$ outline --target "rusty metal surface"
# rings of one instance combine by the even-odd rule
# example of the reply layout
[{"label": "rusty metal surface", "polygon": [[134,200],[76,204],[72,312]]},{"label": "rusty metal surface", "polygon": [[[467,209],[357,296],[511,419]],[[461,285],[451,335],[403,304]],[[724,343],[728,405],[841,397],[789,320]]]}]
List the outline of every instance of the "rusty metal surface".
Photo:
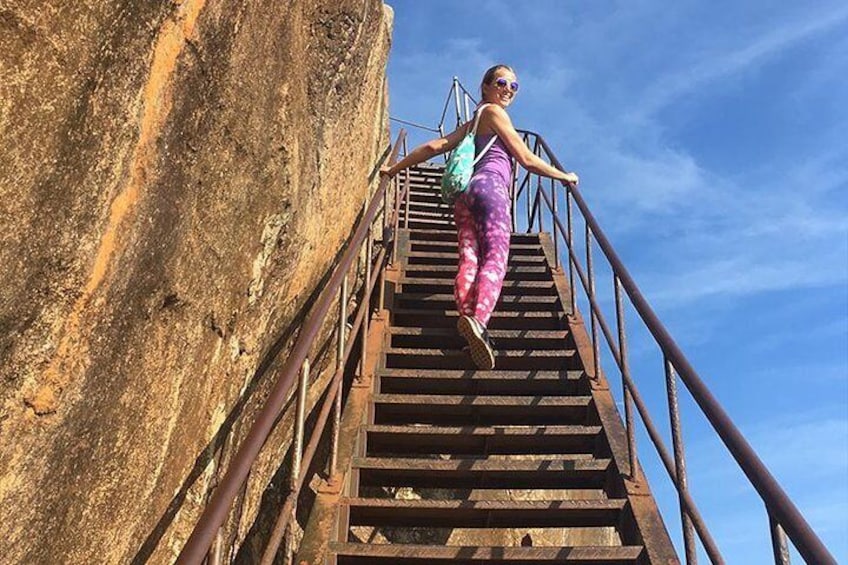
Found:
[{"label": "rusty metal surface", "polygon": [[621,513],[628,503],[623,499],[609,500],[516,501],[492,500],[412,500],[360,498],[342,500],[350,508],[350,525],[361,525],[406,527],[429,526],[459,528],[489,528],[522,526],[526,527],[613,526],[617,524]]},{"label": "rusty metal surface", "polygon": [[[627,373],[622,371],[622,378],[640,415],[649,437],[653,443],[673,483],[677,480],[673,462],[667,450],[637,389]],[[679,491],[686,511],[690,517],[699,535],[707,553],[713,563],[723,563],[723,559],[697,508],[687,491]],[[596,316],[615,362],[620,363],[619,351],[603,315]],[[574,333],[575,341],[579,340],[586,351],[586,359],[590,359],[594,354],[595,348],[584,329]],[[584,327],[579,311],[575,311],[574,315],[569,317],[569,321],[579,327]],[[584,288],[588,288],[588,282],[579,265],[575,265],[575,271],[583,284]],[[598,306],[593,297],[589,296],[590,307],[595,311],[600,311]],[[609,391],[609,386],[605,382],[595,387],[599,390]],[[568,248],[572,262],[576,262],[576,255],[572,249]],[[561,222],[557,218],[555,225],[563,229]],[[620,417],[616,410],[614,420],[620,422]],[[621,453],[626,453],[625,446]]]},{"label": "rusty metal surface", "polygon": [[[682,431],[682,426],[680,421],[679,406],[677,392],[676,376],[671,363],[665,360],[666,387],[672,436],[677,484],[679,493],[683,493],[688,493],[688,487]],[[695,545],[694,530],[691,517],[686,511],[681,495],[679,494],[681,518],[684,538],[684,548],[687,565],[695,565],[697,561],[697,549]]]},{"label": "rusty metal surface", "polygon": [[[329,492],[319,493],[315,506],[310,514],[303,537],[304,543],[299,549],[294,562],[323,563],[334,527],[338,519],[339,494]],[[350,463],[356,454],[357,438],[360,427],[365,421],[372,390],[365,388],[352,388],[348,397],[340,427],[339,458],[339,467],[344,475],[351,467]],[[388,315],[376,316],[369,329],[368,340],[368,356],[365,367],[367,373],[372,374],[378,370],[382,343],[385,338]],[[342,483],[346,482],[345,476],[337,477]]]},{"label": "rusty metal surface", "polygon": [[769,522],[772,544],[775,565],[790,565],[790,555],[785,533],[780,525],[776,522],[772,516],[769,516]]},{"label": "rusty metal surface", "polygon": [[[594,358],[595,351],[579,312],[575,311],[573,315],[568,316],[568,324],[578,355],[589,374],[592,385],[592,396],[602,429],[613,458],[619,470],[630,469],[627,434],[602,370],[594,373],[596,365]],[[630,481],[622,474],[616,475],[615,480],[630,502],[638,536],[644,543],[650,563],[679,563],[667,530],[663,522],[658,508],[641,470],[637,469],[636,476]],[[566,304],[569,290],[565,285],[564,277],[554,278]],[[548,234],[541,234],[542,244],[552,249],[552,244]]]},{"label": "rusty metal surface", "polygon": [[630,546],[612,547],[485,547],[479,546],[447,547],[416,545],[374,545],[350,543],[346,544],[333,544],[333,552],[342,557],[354,556],[359,557],[381,558],[395,564],[448,562],[457,565],[490,562],[497,563],[548,564],[567,564],[578,563],[582,565],[601,565],[638,563],[643,554],[643,548]]},{"label": "rusty metal surface", "polygon": [[[606,489],[613,469],[610,460],[599,455],[602,435],[583,367],[569,346],[561,299],[545,261],[539,271],[516,271],[515,284],[507,283],[504,303],[492,321],[493,332],[506,342],[499,352],[497,372],[478,372],[464,362],[451,326],[455,321],[448,292],[438,293],[438,287],[450,289],[454,256],[443,249],[455,245],[452,232],[414,229],[399,250],[397,286],[392,294],[392,325],[388,333],[383,368],[375,375],[379,393],[374,396],[369,424],[363,428],[365,453],[354,460],[352,493],[361,488],[421,488],[464,487],[477,494],[467,500],[406,500],[358,498],[343,499],[339,532],[342,540],[348,526],[359,528],[367,523],[393,528],[424,524],[488,530],[530,525],[597,529],[596,537],[606,528],[619,529],[631,539],[639,539],[627,530],[634,505],[627,498],[559,500],[493,500],[479,495],[484,490],[499,496],[524,487],[542,494],[555,489]],[[520,239],[518,245],[529,245],[525,256],[544,258],[547,252],[538,235]],[[537,383],[556,385],[534,395],[531,387]],[[449,460],[428,458],[435,453],[453,453]],[[535,293],[523,297],[518,289],[527,284]],[[416,242],[425,242],[428,248],[409,251]],[[410,222],[421,209],[411,204]],[[548,359],[561,369],[544,370]],[[644,560],[644,550],[635,548],[640,560]],[[536,282],[526,282],[527,275],[538,277]]]}]

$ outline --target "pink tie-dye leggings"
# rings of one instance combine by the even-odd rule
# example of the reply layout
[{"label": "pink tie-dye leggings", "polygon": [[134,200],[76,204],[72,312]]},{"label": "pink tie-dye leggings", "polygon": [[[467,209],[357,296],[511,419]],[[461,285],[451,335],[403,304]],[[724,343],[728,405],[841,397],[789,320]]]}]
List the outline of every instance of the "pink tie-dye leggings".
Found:
[{"label": "pink tie-dye leggings", "polygon": [[507,266],[511,228],[510,201],[507,188],[498,176],[480,172],[472,178],[469,188],[455,201],[454,214],[458,234],[459,254],[459,269],[455,281],[455,299],[459,314],[473,316],[485,327],[499,298]]}]

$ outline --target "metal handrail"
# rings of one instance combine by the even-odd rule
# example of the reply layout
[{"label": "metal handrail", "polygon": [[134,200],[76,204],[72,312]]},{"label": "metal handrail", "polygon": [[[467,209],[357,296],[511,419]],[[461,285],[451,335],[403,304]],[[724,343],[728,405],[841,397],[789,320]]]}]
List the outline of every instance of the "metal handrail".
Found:
[{"label": "metal handrail", "polygon": [[389,119],[396,122],[413,127],[436,133],[440,133],[441,130],[437,128],[434,128],[424,125],[409,121],[408,121],[393,117],[390,117]]},{"label": "metal handrail", "polygon": [[[550,213],[554,241],[561,235],[567,246],[570,279],[572,283],[572,302],[574,294],[573,277],[576,272],[589,302],[596,375],[599,361],[599,339],[594,325],[600,325],[608,346],[622,375],[626,411],[634,403],[679,495],[688,563],[694,562],[694,549],[690,529],[693,525],[713,562],[722,561],[687,491],[676,390],[673,385],[675,371],[766,506],[772,533],[776,563],[788,563],[783,530],[807,562],[819,564],[837,563],[698,375],[650,306],[590,211],[577,187],[564,182],[566,204],[569,211],[567,228],[556,211],[556,192],[549,198],[539,182],[536,188],[532,210],[529,206],[530,194],[524,195],[528,200],[528,232],[536,221],[542,231],[542,200]],[[620,304],[622,289],[663,354],[665,362],[667,388],[674,443],[674,464],[654,427],[633,381],[627,373],[623,330],[619,333],[618,347],[595,297],[591,258],[592,238],[597,243],[612,270],[616,293],[618,327],[623,327],[623,310]],[[581,268],[575,251],[570,210],[572,200],[580,212],[586,227],[587,276]],[[547,158],[549,163],[560,170],[564,169],[542,136],[534,132],[525,132],[539,144],[536,155]],[[632,423],[628,417],[626,424],[631,461],[635,461],[635,437]],[[529,171],[524,181],[532,188]]]},{"label": "metal handrail", "polygon": [[[398,183],[381,177],[377,189],[366,206],[347,248],[327,284],[309,314],[269,396],[242,443],[177,559],[177,563],[200,564],[206,556],[218,531],[228,514],[235,498],[243,486],[258,455],[271,432],[299,374],[302,391],[308,378],[308,354],[335,298],[340,293],[340,320],[338,336],[340,353],[343,348],[345,334],[348,273],[354,260],[360,253],[362,245],[366,242],[366,277],[355,328],[362,329],[363,354],[360,362],[364,364],[368,319],[370,315],[370,297],[376,280],[381,279],[389,244],[384,235],[378,261],[380,276],[371,279],[371,264],[372,225],[382,205],[383,214],[387,209],[387,189],[390,184],[397,189]],[[329,415],[330,403],[325,403],[320,414],[320,431],[315,431],[306,449],[302,454],[302,426],[298,425],[294,446],[296,450],[291,488],[295,490],[289,497],[283,509],[283,523],[290,516],[304,478],[301,469],[308,468]],[[334,438],[331,450],[330,480],[335,472],[335,459],[338,448],[338,423],[341,409],[341,374],[337,371],[328,388],[336,410],[334,416]],[[405,131],[401,130],[388,158],[389,163],[395,162],[406,135]],[[350,353],[355,335],[352,330],[344,360]],[[344,364],[341,354],[337,359],[343,371]],[[279,544],[278,531],[272,540]],[[393,218],[396,235],[397,219],[396,214]],[[299,411],[298,418],[304,415]]]}]

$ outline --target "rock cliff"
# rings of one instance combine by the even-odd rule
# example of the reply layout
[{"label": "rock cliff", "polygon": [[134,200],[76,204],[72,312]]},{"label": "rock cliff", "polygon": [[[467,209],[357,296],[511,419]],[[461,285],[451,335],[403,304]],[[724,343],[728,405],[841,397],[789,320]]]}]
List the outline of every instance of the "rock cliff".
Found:
[{"label": "rock cliff", "polygon": [[[391,11],[378,0],[309,0],[238,2],[219,0],[36,2],[7,0],[0,7],[0,195],[0,503],[4,514],[0,550],[4,562],[46,563],[171,562],[196,519],[217,473],[216,465],[242,438],[270,384],[287,342],[348,235],[369,189],[367,177],[388,141],[385,67],[390,41]],[[284,419],[252,477],[229,534],[237,546],[255,523],[263,490],[278,469],[291,432]]]}]

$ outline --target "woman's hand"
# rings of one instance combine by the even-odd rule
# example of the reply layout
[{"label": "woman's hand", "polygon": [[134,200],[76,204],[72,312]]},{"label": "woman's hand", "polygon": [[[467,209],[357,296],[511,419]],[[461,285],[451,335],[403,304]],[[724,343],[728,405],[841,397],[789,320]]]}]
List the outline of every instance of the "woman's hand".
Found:
[{"label": "woman's hand", "polygon": [[579,178],[577,174],[573,172],[563,172],[561,180],[576,185],[579,183]]}]

